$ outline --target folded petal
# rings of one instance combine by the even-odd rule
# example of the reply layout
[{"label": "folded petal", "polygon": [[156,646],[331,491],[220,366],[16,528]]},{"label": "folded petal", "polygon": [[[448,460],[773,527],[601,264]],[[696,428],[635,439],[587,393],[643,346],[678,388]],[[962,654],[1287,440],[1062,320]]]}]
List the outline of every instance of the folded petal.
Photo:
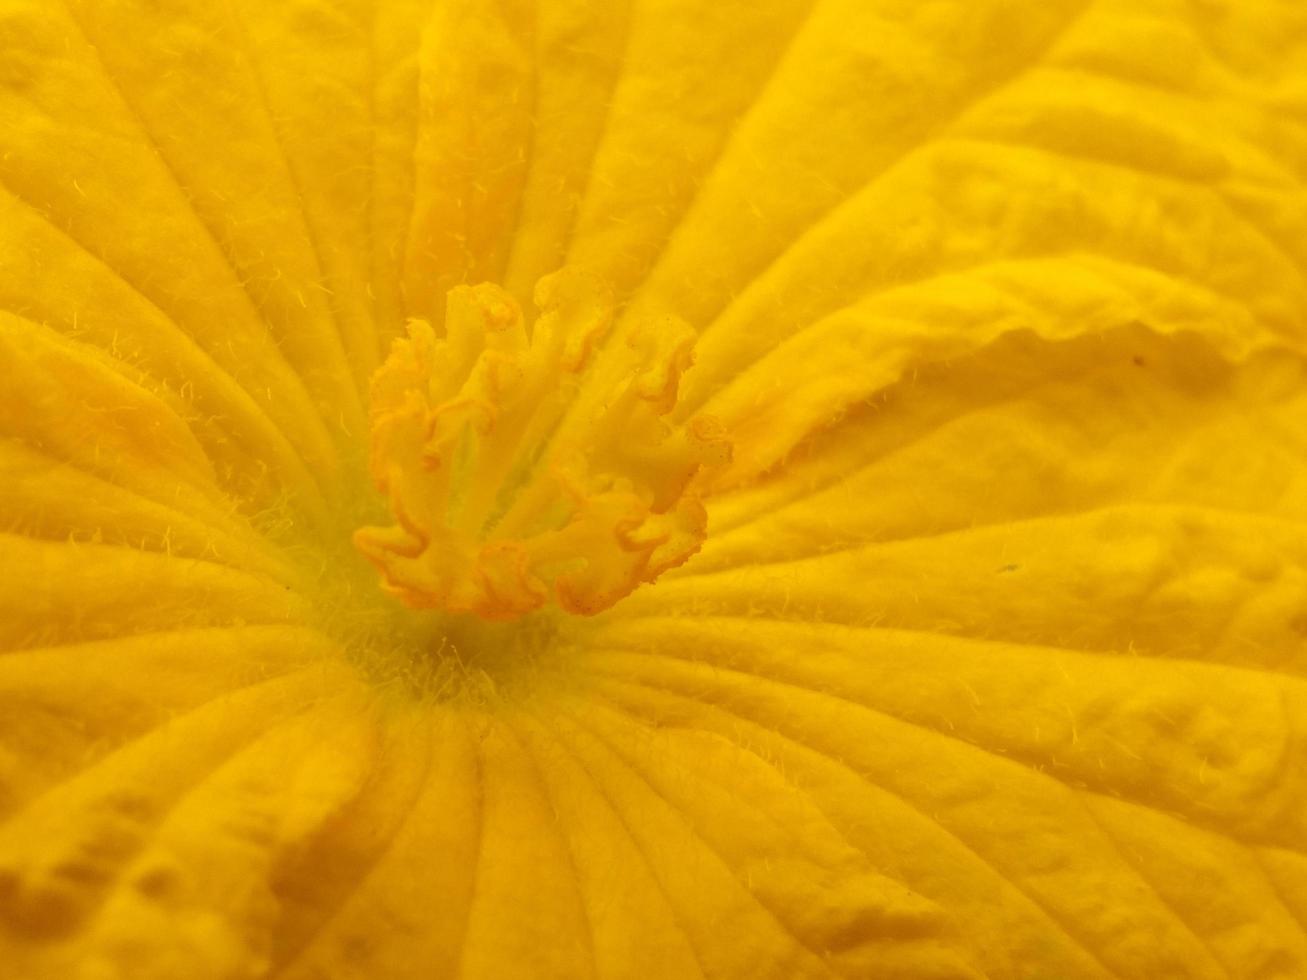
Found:
[{"label": "folded petal", "polygon": [[369,741],[360,734],[365,717],[339,691],[339,680],[319,670],[299,671],[219,698],[128,743],[35,798],[7,820],[0,841],[0,901],[7,960],[25,976],[120,974],[128,963],[134,975],[162,980],[182,972],[205,976],[253,975],[267,966],[279,905],[270,885],[274,868],[357,791],[368,768]]},{"label": "folded petal", "polygon": [[1022,642],[1236,663],[1302,672],[1305,546],[1301,488],[1307,476],[1294,420],[1304,411],[1303,363],[1294,355],[1265,354],[1233,366],[1191,336],[1167,340],[1135,328],[1059,345],[1020,337],[895,386],[791,462],[784,474],[720,503],[719,519],[698,563],[642,600],[657,608],[678,602],[711,613],[720,597],[733,612],[904,628]]}]

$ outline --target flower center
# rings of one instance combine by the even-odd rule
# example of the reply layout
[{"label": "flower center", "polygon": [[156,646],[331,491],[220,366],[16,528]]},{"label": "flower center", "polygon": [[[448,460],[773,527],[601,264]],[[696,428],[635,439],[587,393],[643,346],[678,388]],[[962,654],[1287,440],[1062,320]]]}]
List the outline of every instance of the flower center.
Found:
[{"label": "flower center", "polygon": [[633,332],[618,367],[590,383],[610,382],[611,391],[598,415],[567,427],[568,437],[555,436],[600,338],[613,326],[614,304],[608,290],[582,273],[566,270],[539,280],[534,297],[540,314],[529,333],[516,301],[496,285],[459,286],[449,292],[443,337],[423,320],[409,321],[407,339],[398,340],[372,381],[370,470],[396,521],[389,527],[363,527],[354,533],[355,546],[380,570],[386,587],[409,606],[511,620],[552,602],[570,613],[595,614],[696,553],[706,534],[706,514],[700,498],[706,474],[729,461],[730,446],[718,421],[704,415],[676,428],[665,419],[676,404],[681,376],[692,363],[695,334],[686,323],[670,318],[643,324]]}]

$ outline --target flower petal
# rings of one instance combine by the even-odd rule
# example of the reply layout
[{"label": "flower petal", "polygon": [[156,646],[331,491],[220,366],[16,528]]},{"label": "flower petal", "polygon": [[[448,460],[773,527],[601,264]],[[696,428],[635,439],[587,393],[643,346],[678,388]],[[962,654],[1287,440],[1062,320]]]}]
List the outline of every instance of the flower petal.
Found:
[{"label": "flower petal", "polygon": [[[1302,763],[1307,714],[1301,610],[1307,597],[1300,486],[1307,474],[1293,421],[1303,413],[1303,363],[1296,356],[1266,352],[1233,364],[1191,333],[1166,337],[1135,327],[1057,343],[1026,332],[904,380],[798,453],[776,476],[715,502],[719,530],[695,561],[611,613],[597,631],[573,633],[600,693],[654,726],[711,731],[772,759],[877,866],[900,868],[903,883],[948,911],[987,975],[1239,976],[1306,968],[1307,937],[1292,903],[1302,869],[1291,856],[1307,846],[1307,770]],[[943,886],[937,860],[955,866]]]},{"label": "flower petal", "polygon": [[[873,865],[893,869],[904,884],[946,909],[979,968],[989,975],[1121,976],[1125,977],[1254,975],[1269,964],[1298,970],[1307,953],[1302,927],[1255,864],[1254,855],[1301,846],[1301,774],[1290,760],[1300,752],[1301,694],[1284,683],[1209,670],[1185,683],[1183,670],[1132,673],[1083,655],[1080,663],[1058,650],[1030,650],[1025,661],[1003,644],[930,643],[849,627],[756,623],[734,618],[699,623],[656,621],[623,631],[623,641],[640,652],[624,655],[602,647],[585,664],[610,678],[597,688],[652,725],[713,731],[769,756]],[[1209,912],[1233,888],[1255,899],[1216,927]],[[1062,684],[1014,684],[1037,658],[1049,673],[1066,672]],[[950,666],[937,672],[917,662],[920,648],[930,648]],[[1119,826],[1140,809],[1157,835]],[[949,704],[938,715],[917,714],[936,697]],[[1099,672],[1112,679],[1080,690],[1074,684]],[[1194,855],[1176,853],[1177,836],[1199,845]],[[1225,814],[1213,819],[1204,808],[1220,800]],[[1150,791],[1157,782],[1177,777],[1159,796]],[[1215,686],[1234,688],[1228,698],[1209,695]],[[1059,698],[1069,689],[1080,695],[1068,704]],[[1112,750],[1100,758],[1091,755],[1097,745]]]},{"label": "flower petal", "polygon": [[[26,976],[554,976],[1215,977],[1307,974],[1307,858],[1302,751],[1307,539],[1303,537],[1304,73],[1307,14],[1286,0],[1178,4],[1170,0],[797,0],[659,3],[299,0],[276,4],[0,0],[0,357],[8,400],[0,414],[0,958]],[[538,277],[567,262],[611,280],[627,312],[559,437],[582,430],[613,379],[617,341],[671,312],[701,333],[680,419],[710,410],[734,430],[738,451],[700,558],[597,619],[536,636],[447,627],[481,641],[464,664],[481,699],[412,698],[403,674],[428,622],[390,652],[338,551],[362,499],[363,382],[408,313],[438,321],[446,287],[468,278],[496,278],[523,301]]]},{"label": "flower petal", "polygon": [[0,860],[4,921],[30,941],[11,944],[7,961],[19,964],[20,975],[56,976],[74,971],[119,972],[127,962],[138,976],[163,979],[181,971],[213,976],[251,975],[266,966],[279,907],[269,884],[275,864],[356,791],[366,770],[368,742],[362,735],[358,704],[341,704],[338,677],[313,670],[266,682],[219,699],[120,748],[90,768],[42,794],[7,821],[0,842]]},{"label": "flower petal", "polygon": [[1294,356],[1265,354],[1235,367],[1189,336],[1168,340],[1135,329],[1057,345],[1015,337],[975,356],[904,381],[792,462],[783,475],[719,503],[720,522],[697,563],[642,600],[655,609],[692,602],[696,608],[904,628],[1033,643],[1238,663],[1299,672],[1303,669],[1304,548],[1302,488],[1307,475],[1294,420],[1304,411],[1304,364]]}]

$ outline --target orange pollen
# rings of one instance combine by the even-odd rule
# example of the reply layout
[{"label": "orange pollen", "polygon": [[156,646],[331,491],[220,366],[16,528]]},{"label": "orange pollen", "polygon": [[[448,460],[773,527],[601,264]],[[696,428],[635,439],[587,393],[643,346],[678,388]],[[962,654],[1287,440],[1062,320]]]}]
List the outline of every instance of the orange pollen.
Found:
[{"label": "orange pollen", "polygon": [[[371,382],[371,472],[376,486],[388,498],[395,524],[356,530],[354,543],[383,575],[384,586],[408,605],[507,621],[553,603],[570,613],[595,614],[697,553],[705,537],[707,517],[700,497],[708,476],[729,462],[731,449],[719,422],[704,415],[674,426],[666,418],[676,405],[681,376],[693,361],[694,330],[674,317],[642,324],[631,332],[627,345],[605,354],[603,374],[590,367],[595,347],[615,321],[611,292],[582,274],[566,270],[541,279],[534,293],[540,314],[529,335],[520,309],[510,295],[495,285],[459,286],[449,292],[443,338],[424,320],[412,320]],[[607,386],[607,396],[590,418],[568,411],[582,384]]]}]

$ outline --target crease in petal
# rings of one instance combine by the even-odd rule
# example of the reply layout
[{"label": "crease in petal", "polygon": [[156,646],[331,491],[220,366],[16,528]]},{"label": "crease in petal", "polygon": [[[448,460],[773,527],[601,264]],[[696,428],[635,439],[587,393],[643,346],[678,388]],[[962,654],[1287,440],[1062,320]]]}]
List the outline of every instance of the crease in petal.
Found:
[{"label": "crease in petal", "polygon": [[137,738],[26,803],[20,814],[6,821],[0,839],[3,888],[3,942],[11,959],[20,954],[36,965],[48,956],[57,959],[68,952],[63,940],[78,941],[85,926],[114,889],[128,864],[151,840],[157,824],[190,789],[281,720],[294,715],[335,682],[328,671],[309,668],[216,698]]}]

